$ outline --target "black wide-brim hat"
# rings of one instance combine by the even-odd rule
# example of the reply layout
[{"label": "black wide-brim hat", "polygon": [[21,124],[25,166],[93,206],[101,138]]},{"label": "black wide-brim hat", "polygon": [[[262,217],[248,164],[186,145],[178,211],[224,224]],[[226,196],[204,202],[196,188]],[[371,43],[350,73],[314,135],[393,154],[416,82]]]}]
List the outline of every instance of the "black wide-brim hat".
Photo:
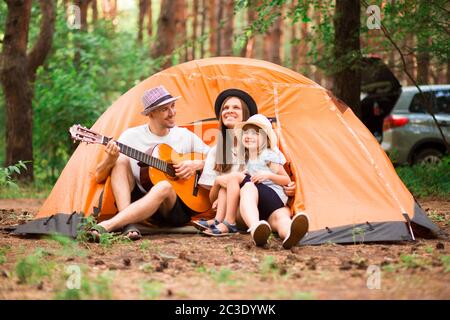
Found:
[{"label": "black wide-brim hat", "polygon": [[215,102],[215,111],[217,119],[221,118],[220,117],[220,109],[225,99],[232,96],[237,97],[244,101],[248,107],[250,115],[248,116],[250,116],[254,115],[258,113],[258,111],[256,103],[252,97],[247,93],[246,92],[239,89],[228,89],[223,91],[218,95],[218,96]]}]

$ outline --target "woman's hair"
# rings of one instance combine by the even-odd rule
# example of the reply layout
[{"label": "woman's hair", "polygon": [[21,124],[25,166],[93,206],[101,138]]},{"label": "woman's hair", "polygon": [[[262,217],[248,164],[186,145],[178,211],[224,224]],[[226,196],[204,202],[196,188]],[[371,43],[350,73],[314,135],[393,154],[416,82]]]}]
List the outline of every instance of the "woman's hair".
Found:
[{"label": "woman's hair", "polygon": [[[230,134],[231,130],[227,130],[226,126],[223,123],[222,119],[222,115],[223,109],[227,101],[231,98],[237,98],[241,102],[242,110],[242,120],[247,121],[250,116],[250,112],[248,107],[246,103],[241,99],[234,96],[230,96],[225,99],[222,104],[219,113],[219,128],[220,132],[218,135],[216,153],[215,165],[214,170],[223,173],[228,172],[231,168],[233,164],[232,161],[232,149],[234,142],[235,137]],[[233,145],[227,145],[227,143],[231,144]]]}]

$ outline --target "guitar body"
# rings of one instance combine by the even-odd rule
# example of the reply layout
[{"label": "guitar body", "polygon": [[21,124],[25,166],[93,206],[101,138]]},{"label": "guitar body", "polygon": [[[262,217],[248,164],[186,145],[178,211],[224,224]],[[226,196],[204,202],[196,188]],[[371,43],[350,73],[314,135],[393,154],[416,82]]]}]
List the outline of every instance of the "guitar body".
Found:
[{"label": "guitar body", "polygon": [[[185,204],[194,211],[200,213],[207,212],[211,207],[208,190],[198,185],[198,180],[200,177],[200,173],[198,172],[188,179],[180,179],[176,177],[173,177],[164,172],[152,167],[148,167],[146,171],[148,172],[148,177],[154,186],[161,181],[168,181],[172,186],[177,194],[183,202]],[[200,160],[204,159],[204,154],[194,153],[179,154],[168,145],[166,144],[159,144],[151,151],[151,155],[169,163],[174,164],[187,160]],[[145,189],[144,180],[147,178],[145,176],[143,180],[142,173],[145,170],[141,170],[141,183]]]}]

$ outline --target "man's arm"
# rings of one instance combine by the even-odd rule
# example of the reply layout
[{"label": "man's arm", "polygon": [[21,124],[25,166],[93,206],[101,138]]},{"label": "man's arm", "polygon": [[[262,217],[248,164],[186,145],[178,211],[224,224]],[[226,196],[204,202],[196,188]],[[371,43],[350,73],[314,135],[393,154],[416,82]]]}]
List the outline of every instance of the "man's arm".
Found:
[{"label": "man's arm", "polygon": [[120,155],[120,149],[117,145],[112,139],[107,145],[105,151],[107,153],[107,157],[97,166],[96,171],[95,177],[97,183],[102,183],[106,180]]}]

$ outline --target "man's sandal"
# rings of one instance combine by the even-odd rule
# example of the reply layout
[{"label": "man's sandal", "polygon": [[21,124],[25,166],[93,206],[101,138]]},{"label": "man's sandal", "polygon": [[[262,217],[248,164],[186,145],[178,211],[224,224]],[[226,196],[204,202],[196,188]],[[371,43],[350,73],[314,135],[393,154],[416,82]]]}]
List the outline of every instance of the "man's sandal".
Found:
[{"label": "man's sandal", "polygon": [[238,229],[236,224],[231,224],[224,220],[222,223],[223,224],[227,227],[228,231],[226,232],[222,232],[219,228],[218,230],[217,225],[214,225],[212,226],[208,229],[202,232],[206,235],[216,237],[229,236],[238,232]]},{"label": "man's sandal", "polygon": [[215,218],[213,224],[209,224],[207,219],[202,218],[199,220],[192,221],[192,223],[194,226],[196,228],[201,231],[207,230],[213,226],[217,225],[221,222],[216,219]]},{"label": "man's sandal", "polygon": [[[123,235],[132,241],[136,241],[141,239],[142,237],[142,235],[138,227],[134,224],[129,224],[123,228],[122,233]],[[130,235],[133,233],[135,233],[134,235]]]},{"label": "man's sandal", "polygon": [[92,242],[96,242],[96,243],[100,242],[100,238],[101,234],[104,234],[109,232],[102,226],[98,224],[95,225],[87,231],[87,235],[88,241]]}]

